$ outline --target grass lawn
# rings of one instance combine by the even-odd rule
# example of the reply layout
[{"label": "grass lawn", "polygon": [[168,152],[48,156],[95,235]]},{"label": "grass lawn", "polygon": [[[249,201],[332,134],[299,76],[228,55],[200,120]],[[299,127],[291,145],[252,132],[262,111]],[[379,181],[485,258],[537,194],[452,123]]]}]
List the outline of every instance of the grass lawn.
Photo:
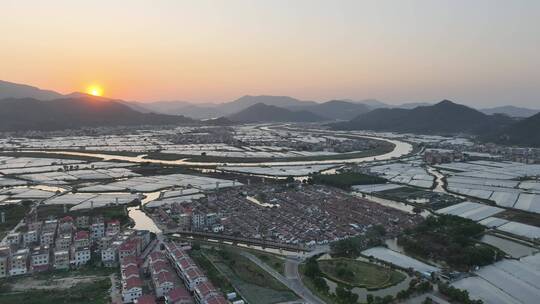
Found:
[{"label": "grass lawn", "polygon": [[[206,248],[215,248],[217,249],[222,248],[226,248],[227,250],[239,252],[243,251],[248,252],[254,255],[269,266],[275,270],[279,273],[283,275],[285,274],[285,258],[277,254],[270,253],[250,248],[242,248],[234,246],[227,244],[222,244],[216,245],[213,241],[208,243],[204,243]],[[201,243],[199,241],[199,246]]]},{"label": "grass lawn", "polygon": [[92,283],[82,283],[68,289],[56,290],[29,290],[22,292],[4,292],[0,297],[0,304],[11,304],[15,303],[34,304],[69,304],[73,303],[84,304],[104,304],[110,302],[109,296],[110,282],[109,278],[105,278]]},{"label": "grass lawn", "polygon": [[210,281],[224,293],[228,293],[234,290],[232,286],[227,277],[222,274],[203,253],[201,250],[194,250],[190,255],[195,261],[197,265],[203,268]]},{"label": "grass lawn", "polygon": [[269,266],[271,267],[279,273],[283,275],[285,274],[285,259],[277,256],[273,254],[267,253],[262,252],[254,250],[247,251],[254,255]]},{"label": "grass lawn", "polygon": [[101,267],[89,265],[81,267],[77,269],[65,270],[56,270],[41,272],[33,275],[36,279],[47,280],[52,280],[60,278],[74,277],[85,276],[102,276],[104,277],[119,271],[117,267]]},{"label": "grass lawn", "polygon": [[299,298],[284,285],[275,279],[269,274],[248,259],[233,250],[201,250],[206,257],[212,262],[220,273],[224,275],[246,300],[250,303],[265,304],[269,304],[292,301]]},{"label": "grass lawn", "polygon": [[351,259],[339,258],[341,259],[322,260],[318,261],[319,267],[326,277],[333,281],[345,284],[351,286],[363,287],[369,289],[379,289],[394,285],[405,279],[405,275],[392,269],[386,268],[373,264]]}]

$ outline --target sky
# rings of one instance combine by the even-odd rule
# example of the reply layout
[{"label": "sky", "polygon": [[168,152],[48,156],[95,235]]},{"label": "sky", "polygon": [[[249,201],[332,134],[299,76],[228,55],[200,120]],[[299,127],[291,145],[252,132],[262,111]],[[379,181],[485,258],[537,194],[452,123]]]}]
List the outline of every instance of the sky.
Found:
[{"label": "sky", "polygon": [[233,100],[243,95],[287,95],[302,99],[320,101],[345,98],[356,100],[372,98],[395,104],[407,102],[434,102],[445,99],[476,106],[492,106],[508,104],[540,108],[540,1],[500,0],[427,0],[423,1],[301,0],[223,0],[219,1],[199,0],[113,0],[74,1],[70,0],[0,0],[0,79],[32,85],[65,93],[84,91],[91,85],[100,86],[108,97],[142,101],[181,100],[196,102],[221,102]]}]

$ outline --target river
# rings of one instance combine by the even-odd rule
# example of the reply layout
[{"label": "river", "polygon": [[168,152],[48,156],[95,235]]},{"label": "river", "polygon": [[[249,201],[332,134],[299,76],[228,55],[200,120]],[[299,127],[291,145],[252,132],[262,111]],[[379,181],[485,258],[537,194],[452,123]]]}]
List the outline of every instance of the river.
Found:
[{"label": "river", "polygon": [[143,230],[147,230],[157,234],[161,233],[161,229],[156,225],[152,218],[151,218],[144,212],[141,209],[142,206],[151,201],[155,200],[159,198],[161,191],[146,193],[144,198],[141,201],[141,207],[137,206],[131,207],[128,208],[128,214],[130,218],[134,221],[134,229]]},{"label": "river", "polygon": [[305,165],[332,164],[358,163],[392,159],[401,157],[410,153],[413,151],[413,146],[409,143],[392,139],[370,136],[357,136],[360,137],[385,141],[394,145],[394,149],[387,153],[375,156],[346,159],[335,159],[304,161],[284,161],[232,163],[234,162],[194,162],[187,159],[173,160],[163,160],[159,159],[145,158],[146,155],[130,156],[117,155],[95,152],[58,151],[40,150],[24,150],[20,152],[38,152],[42,153],[72,156],[89,157],[99,158],[105,160],[113,160],[126,162],[143,163],[152,163],[168,165],[189,166],[198,166],[202,167],[209,166],[241,166],[246,167],[269,166],[282,166]]}]

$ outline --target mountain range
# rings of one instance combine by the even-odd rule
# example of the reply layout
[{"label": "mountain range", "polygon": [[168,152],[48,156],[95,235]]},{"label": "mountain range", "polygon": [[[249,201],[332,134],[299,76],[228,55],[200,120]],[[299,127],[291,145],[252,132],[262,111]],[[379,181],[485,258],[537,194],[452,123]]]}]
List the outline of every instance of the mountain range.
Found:
[{"label": "mountain range", "polygon": [[36,87],[31,86],[23,84],[18,84],[0,80],[0,99],[13,98],[32,98],[40,100],[50,100],[57,99],[65,97],[65,96],[61,94],[54,91],[48,90],[43,90]]},{"label": "mountain range", "polygon": [[527,108],[512,106],[499,106],[499,107],[480,109],[480,111],[484,113],[489,115],[496,114],[503,114],[507,115],[511,117],[525,118],[530,117],[540,112],[540,110],[536,110]]},{"label": "mountain range", "polygon": [[384,108],[399,107],[408,108],[420,105],[428,105],[425,103],[409,103],[397,106],[389,105],[373,99],[356,101],[348,99],[338,100],[332,100],[325,102],[319,103],[312,101],[305,101],[286,96],[278,96],[260,95],[258,96],[246,95],[233,101],[224,103],[214,104],[210,103],[200,104],[196,104],[185,101],[166,101],[143,103],[137,103],[138,106],[143,107],[150,111],[158,113],[175,114],[179,114],[198,119],[204,119],[230,115],[236,113],[256,104],[261,103],[288,109],[294,111],[309,111],[322,117],[326,120],[348,120],[358,115],[377,108]]},{"label": "mountain range", "polygon": [[360,115],[353,119],[347,122],[337,123],[332,125],[335,129],[350,130],[355,130],[359,129],[379,131],[386,131],[405,132],[429,134],[451,134],[462,133],[483,134],[494,131],[512,123],[514,119],[501,115],[487,115],[479,111],[466,106],[457,104],[448,100],[444,100],[434,105],[426,106],[420,106],[412,109],[382,108]]},{"label": "mountain range", "polygon": [[228,125],[235,122],[334,122],[328,125],[332,128],[346,130],[366,130],[408,132],[428,134],[451,134],[464,133],[475,134],[487,140],[510,144],[540,146],[540,140],[537,133],[540,128],[540,118],[537,110],[509,106],[478,110],[446,100],[433,105],[424,103],[406,103],[399,106],[392,106],[376,100],[333,100],[321,103],[301,100],[286,96],[255,96],[247,95],[231,102],[219,104],[196,104],[173,101],[146,103],[97,97],[77,92],[65,95],[52,91],[30,86],[0,81],[0,131],[31,130],[52,130],[90,126],[137,125],[150,124],[194,124],[200,122],[181,115],[183,113],[190,113],[198,119],[205,119],[205,123],[220,125]]},{"label": "mountain range", "polygon": [[316,122],[325,120],[325,118],[311,112],[303,110],[295,111],[273,105],[269,105],[262,103],[259,103],[252,105],[247,108],[227,117],[232,121],[247,123],[264,122]]},{"label": "mountain range", "polygon": [[507,126],[497,133],[490,134],[484,138],[486,140],[508,145],[517,145],[533,147],[540,147],[540,112],[528,118]]},{"label": "mountain range", "polygon": [[192,124],[197,121],[181,116],[138,112],[121,103],[90,96],[66,98],[44,101],[31,98],[9,98],[0,100],[0,131],[12,131],[41,130],[46,131],[85,127],[113,126],[124,125],[154,125],[177,124]]}]

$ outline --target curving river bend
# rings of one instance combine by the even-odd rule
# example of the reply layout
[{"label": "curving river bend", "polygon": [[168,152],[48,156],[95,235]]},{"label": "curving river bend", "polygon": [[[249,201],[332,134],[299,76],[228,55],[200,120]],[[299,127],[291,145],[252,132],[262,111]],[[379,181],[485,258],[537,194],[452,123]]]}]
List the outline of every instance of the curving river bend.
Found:
[{"label": "curving river bend", "polygon": [[388,142],[394,145],[394,149],[387,153],[375,156],[346,159],[335,159],[304,161],[282,161],[260,162],[246,162],[242,163],[230,162],[194,162],[187,159],[173,160],[163,160],[159,159],[145,158],[146,155],[132,156],[126,156],[94,152],[57,151],[41,150],[24,150],[21,152],[37,152],[49,154],[99,158],[103,160],[114,160],[127,162],[144,163],[152,163],[169,165],[188,166],[198,166],[202,167],[209,166],[241,166],[246,167],[269,166],[282,166],[332,164],[359,163],[392,159],[401,157],[410,153],[413,151],[413,146],[409,143],[397,140],[371,136],[358,136],[363,138],[379,140]]}]

